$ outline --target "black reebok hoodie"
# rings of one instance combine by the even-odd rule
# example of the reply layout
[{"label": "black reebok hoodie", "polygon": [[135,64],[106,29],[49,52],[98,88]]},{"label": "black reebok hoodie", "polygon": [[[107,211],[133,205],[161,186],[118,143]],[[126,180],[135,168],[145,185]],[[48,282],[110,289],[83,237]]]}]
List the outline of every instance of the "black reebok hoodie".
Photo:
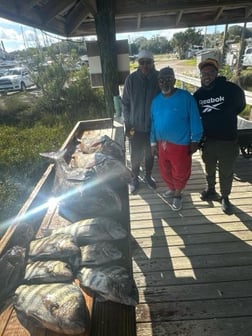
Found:
[{"label": "black reebok hoodie", "polygon": [[237,115],[243,110],[246,105],[245,96],[243,90],[238,85],[226,80],[226,78],[222,76],[218,76],[212,84],[208,87],[201,87],[193,94],[197,102],[202,120],[204,131],[204,135],[208,138],[216,140],[235,140],[237,137]]}]

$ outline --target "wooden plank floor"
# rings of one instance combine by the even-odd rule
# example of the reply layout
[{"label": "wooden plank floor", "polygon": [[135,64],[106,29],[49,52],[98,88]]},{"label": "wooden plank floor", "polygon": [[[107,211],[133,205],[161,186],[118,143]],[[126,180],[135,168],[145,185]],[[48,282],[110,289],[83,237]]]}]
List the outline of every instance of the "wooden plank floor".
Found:
[{"label": "wooden plank floor", "polygon": [[252,159],[246,159],[239,156],[236,167],[236,174],[230,199],[234,206],[234,215],[227,215],[222,212],[218,202],[207,203],[200,200],[199,193],[205,186],[204,168],[198,151],[193,157],[193,171],[187,187],[184,192],[183,210],[176,212],[172,211],[161,195],[165,190],[165,186],[159,174],[156,162],[153,175],[156,179],[158,188],[154,191],[149,190],[143,183],[137,195],[130,195],[130,210],[132,241],[133,273],[139,290],[139,303],[136,310],[137,336],[252,336],[252,330],[252,184]]}]

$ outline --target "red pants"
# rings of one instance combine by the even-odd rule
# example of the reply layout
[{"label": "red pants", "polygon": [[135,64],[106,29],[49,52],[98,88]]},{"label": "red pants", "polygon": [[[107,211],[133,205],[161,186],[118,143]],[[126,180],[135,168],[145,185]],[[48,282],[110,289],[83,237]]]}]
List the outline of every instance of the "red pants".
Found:
[{"label": "red pants", "polygon": [[158,147],[158,160],[160,172],[163,179],[167,185],[171,190],[180,190],[184,189],[191,174],[191,166],[192,160],[188,145],[178,145],[171,143],[162,141],[164,142],[159,142]]}]

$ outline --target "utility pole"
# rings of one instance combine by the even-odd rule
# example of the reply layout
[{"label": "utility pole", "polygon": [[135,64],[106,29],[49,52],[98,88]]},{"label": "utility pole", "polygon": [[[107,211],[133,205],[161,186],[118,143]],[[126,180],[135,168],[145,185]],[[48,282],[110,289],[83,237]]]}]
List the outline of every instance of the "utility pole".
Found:
[{"label": "utility pole", "polygon": [[221,61],[222,65],[225,65],[226,55],[227,48],[226,44],[227,36],[228,28],[228,24],[226,24],[225,27],[223,39],[222,53],[222,57]]},{"label": "utility pole", "polygon": [[20,26],[23,39],[25,49],[27,49],[27,46],[25,36],[23,31],[23,27],[21,26]]},{"label": "utility pole", "polygon": [[6,60],[7,56],[7,52],[6,52],[4,44],[2,40],[1,39],[1,44],[0,48],[1,56],[2,59]]},{"label": "utility pole", "polygon": [[207,43],[206,44],[207,40],[206,42],[207,36],[207,26],[205,26],[204,39],[203,44],[203,48],[206,49]]},{"label": "utility pole", "polygon": [[239,55],[238,57],[236,71],[236,75],[238,79],[238,83],[240,84],[240,80],[239,80],[242,67],[242,57],[244,52],[245,46],[245,42],[244,40],[245,34],[247,23],[248,22],[244,22],[243,28],[241,36],[240,45]]}]

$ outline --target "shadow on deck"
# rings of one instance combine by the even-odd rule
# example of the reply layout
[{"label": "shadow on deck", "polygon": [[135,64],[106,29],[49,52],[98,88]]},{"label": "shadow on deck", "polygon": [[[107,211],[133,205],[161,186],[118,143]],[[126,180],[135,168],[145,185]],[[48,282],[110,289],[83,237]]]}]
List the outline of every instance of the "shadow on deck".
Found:
[{"label": "shadow on deck", "polygon": [[191,336],[251,336],[252,316],[252,210],[251,200],[252,194],[252,159],[238,158],[232,192],[230,199],[234,206],[234,214],[230,216],[223,213],[218,202],[202,202],[199,197],[199,192],[205,188],[205,181],[203,167],[199,152],[193,156],[193,167],[192,174],[184,194],[183,210],[177,212],[173,212],[162,195],[165,190],[165,186],[158,172],[157,164],[153,174],[157,181],[158,187],[156,191],[149,190],[146,186],[142,185],[138,195],[130,195],[130,211],[132,240],[133,272],[139,291],[140,302],[136,309],[137,331],[138,336],[164,336],[168,335]]}]

